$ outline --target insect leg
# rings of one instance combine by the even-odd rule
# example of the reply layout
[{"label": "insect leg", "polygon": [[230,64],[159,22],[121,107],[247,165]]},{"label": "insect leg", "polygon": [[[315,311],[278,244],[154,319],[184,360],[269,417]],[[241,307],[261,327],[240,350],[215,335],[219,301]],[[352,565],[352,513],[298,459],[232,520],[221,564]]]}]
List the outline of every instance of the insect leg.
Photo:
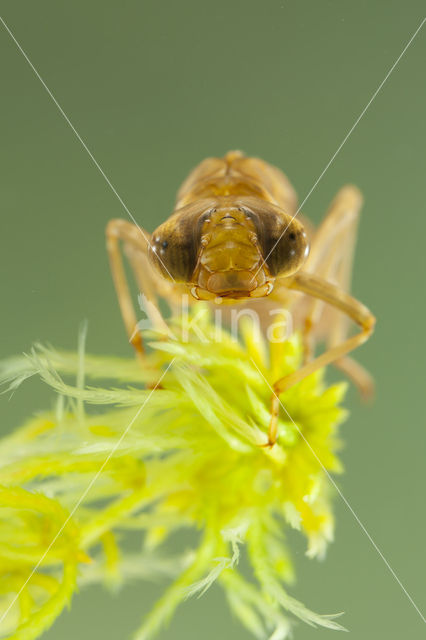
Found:
[{"label": "insect leg", "polygon": [[108,224],[106,230],[107,247],[113,278],[121,312],[128,337],[136,352],[140,356],[144,353],[144,349],[131,296],[120,249],[120,242],[124,243],[124,249],[132,268],[138,286],[148,302],[144,309],[155,327],[166,326],[157,305],[155,276],[151,267],[148,263],[147,254],[149,243],[149,234],[140,230],[137,226],[127,221],[119,219],[113,219]]},{"label": "insect leg", "polygon": [[[341,189],[333,201],[327,215],[314,236],[309,257],[303,270],[310,272],[336,284],[345,291],[349,293],[357,229],[362,201],[362,196],[356,187],[348,185]],[[328,348],[342,342],[347,335],[349,326],[348,318],[337,311],[326,307],[325,303],[314,298],[307,306],[304,326],[306,361],[311,358],[315,350],[315,342],[324,337]],[[364,397],[372,395],[374,385],[371,375],[359,364],[347,356],[333,363],[352,379]]]},{"label": "insect leg", "polygon": [[300,272],[290,278],[283,278],[282,285],[292,290],[301,292],[320,300],[340,311],[359,325],[361,329],[359,333],[329,348],[322,354],[304,365],[297,371],[276,381],[273,386],[274,392],[271,403],[271,419],[268,437],[268,443],[271,447],[275,442],[277,437],[277,427],[279,408],[279,394],[303,379],[315,371],[341,358],[365,342],[373,332],[375,321],[375,317],[364,305],[337,286],[317,276],[304,272]]}]

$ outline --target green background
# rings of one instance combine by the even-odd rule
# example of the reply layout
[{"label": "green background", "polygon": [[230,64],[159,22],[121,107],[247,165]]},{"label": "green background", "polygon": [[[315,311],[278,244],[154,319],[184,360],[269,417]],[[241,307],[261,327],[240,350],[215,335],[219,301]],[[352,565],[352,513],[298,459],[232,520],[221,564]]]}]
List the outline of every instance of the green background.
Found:
[{"label": "green background", "polygon": [[[6,0],[0,3],[3,17],[138,222],[150,231],[170,214],[176,190],[188,171],[202,159],[237,147],[283,168],[303,199],[422,20],[423,2],[324,0],[298,1],[213,0],[83,2]],[[303,212],[318,222],[339,186],[349,181],[360,186],[366,199],[358,243],[353,291],[379,318],[375,335],[356,355],[375,375],[378,393],[374,405],[363,407],[352,389],[347,400],[352,415],[343,430],[346,446],[343,457],[347,473],[338,480],[343,493],[419,607],[425,602],[421,554],[424,548],[423,462],[425,308],[424,293],[425,197],[425,25],[305,205]],[[89,319],[88,350],[100,353],[130,354],[110,278],[104,244],[104,228],[109,218],[127,215],[4,28],[0,26],[1,95],[0,207],[1,215],[1,356],[25,351],[37,339],[73,349],[81,319]],[[324,564],[306,560],[302,541],[293,538],[298,579],[292,593],[318,612],[346,611],[343,622],[355,640],[421,638],[424,631],[422,620],[345,504],[336,496],[337,535]],[[99,589],[82,593],[46,636],[52,640],[126,639],[163,586],[133,585],[116,598]],[[160,639],[239,639],[250,637],[231,618],[218,587],[204,597],[185,604]],[[10,399],[1,398],[1,429],[8,432],[31,410],[49,406],[51,395],[32,381]],[[319,640],[336,632],[312,629],[300,623],[296,629],[295,640]]]}]

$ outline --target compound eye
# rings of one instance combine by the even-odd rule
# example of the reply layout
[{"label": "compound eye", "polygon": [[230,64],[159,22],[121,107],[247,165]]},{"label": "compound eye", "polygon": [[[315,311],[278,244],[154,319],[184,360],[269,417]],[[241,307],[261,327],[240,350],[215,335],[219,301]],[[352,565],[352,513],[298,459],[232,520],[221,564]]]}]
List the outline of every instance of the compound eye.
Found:
[{"label": "compound eye", "polygon": [[275,276],[279,275],[288,276],[298,271],[305,261],[309,252],[309,245],[307,235],[302,224],[298,221],[286,215],[282,215],[264,220],[264,239],[263,248],[265,261],[272,275]]},{"label": "compound eye", "polygon": [[149,251],[149,257],[151,262],[167,279],[178,282],[189,282],[195,269],[198,249],[198,243],[193,233],[193,229],[184,224],[183,225],[176,221],[173,224],[169,221],[162,225],[153,233],[150,244]]}]

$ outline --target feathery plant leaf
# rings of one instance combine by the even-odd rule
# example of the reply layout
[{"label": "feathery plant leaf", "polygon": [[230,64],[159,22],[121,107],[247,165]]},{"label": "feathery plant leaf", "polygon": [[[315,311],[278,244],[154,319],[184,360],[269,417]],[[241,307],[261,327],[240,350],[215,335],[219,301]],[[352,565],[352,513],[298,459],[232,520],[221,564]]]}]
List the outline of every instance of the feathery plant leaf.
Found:
[{"label": "feathery plant leaf", "polygon": [[[345,385],[324,386],[323,372],[316,372],[280,396],[291,418],[281,413],[276,446],[266,447],[271,390],[266,384],[299,368],[303,350],[298,335],[279,343],[268,343],[245,320],[238,341],[222,330],[219,335],[208,312],[200,305],[197,311],[204,338],[191,329],[186,340],[179,338],[179,319],[171,320],[172,340],[149,330],[144,337],[151,349],[142,362],[132,359],[84,355],[85,330],[77,354],[38,345],[27,355],[10,359],[0,365],[0,381],[5,391],[14,391],[28,378],[38,375],[58,396],[57,410],[35,416],[0,442],[0,632],[12,640],[30,640],[38,637],[52,624],[80,586],[100,582],[115,590],[128,580],[169,578],[173,580],[134,636],[135,640],[149,640],[165,625],[184,598],[203,595],[214,582],[223,587],[232,611],[258,640],[285,640],[295,619],[331,629],[343,629],[332,617],[315,614],[289,595],[283,585],[294,577],[289,552],[283,534],[291,526],[306,535],[308,556],[322,556],[334,533],[330,489],[322,464],[328,472],[340,472],[338,427],[347,414],[340,406]],[[199,536],[198,547],[171,558],[168,543],[179,529],[194,530]],[[127,550],[126,535],[139,531],[144,547],[139,556]],[[238,562],[243,551],[252,567],[251,576],[239,571]],[[314,456],[304,439],[316,450]]]}]

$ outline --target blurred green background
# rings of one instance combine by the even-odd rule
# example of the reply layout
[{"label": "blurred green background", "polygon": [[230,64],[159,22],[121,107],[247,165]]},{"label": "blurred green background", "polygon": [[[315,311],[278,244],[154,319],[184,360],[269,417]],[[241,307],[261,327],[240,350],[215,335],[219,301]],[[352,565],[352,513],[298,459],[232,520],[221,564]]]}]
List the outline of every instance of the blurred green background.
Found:
[{"label": "blurred green background", "polygon": [[[189,170],[204,157],[239,148],[279,166],[287,173],[303,199],[420,23],[425,2],[318,0],[121,1],[44,0],[40,2],[8,0],[0,2],[1,14],[138,222],[150,231],[170,214],[177,188]],[[339,186],[349,181],[361,187],[366,199],[359,237],[352,291],[378,315],[377,332],[355,356],[375,374],[378,394],[373,406],[363,407],[352,389],[347,397],[352,416],[343,428],[345,475],[338,479],[344,495],[418,605],[424,605],[424,581],[420,555],[424,549],[423,463],[425,307],[424,288],[426,220],[425,211],[425,79],[426,30],[424,26],[305,205],[303,212],[318,222]],[[2,225],[0,257],[2,278],[1,357],[21,352],[38,340],[73,349],[81,319],[89,319],[88,350],[100,353],[130,354],[111,282],[104,245],[104,228],[109,218],[127,215],[4,28],[0,26],[1,94],[0,206]],[[306,560],[302,540],[293,539],[298,581],[291,593],[319,612],[346,611],[342,621],[356,640],[420,638],[424,632],[422,620],[345,504],[336,496],[337,535],[324,564]],[[115,597],[99,589],[82,593],[46,636],[53,640],[126,639],[162,589],[162,584],[131,586]],[[218,587],[204,597],[185,604],[160,639],[241,639],[250,637],[232,619]],[[49,406],[51,395],[36,382],[29,382],[11,399],[1,398],[1,430],[6,433],[32,411]],[[295,640],[319,640],[336,632],[315,630],[301,624],[296,629]]]}]

